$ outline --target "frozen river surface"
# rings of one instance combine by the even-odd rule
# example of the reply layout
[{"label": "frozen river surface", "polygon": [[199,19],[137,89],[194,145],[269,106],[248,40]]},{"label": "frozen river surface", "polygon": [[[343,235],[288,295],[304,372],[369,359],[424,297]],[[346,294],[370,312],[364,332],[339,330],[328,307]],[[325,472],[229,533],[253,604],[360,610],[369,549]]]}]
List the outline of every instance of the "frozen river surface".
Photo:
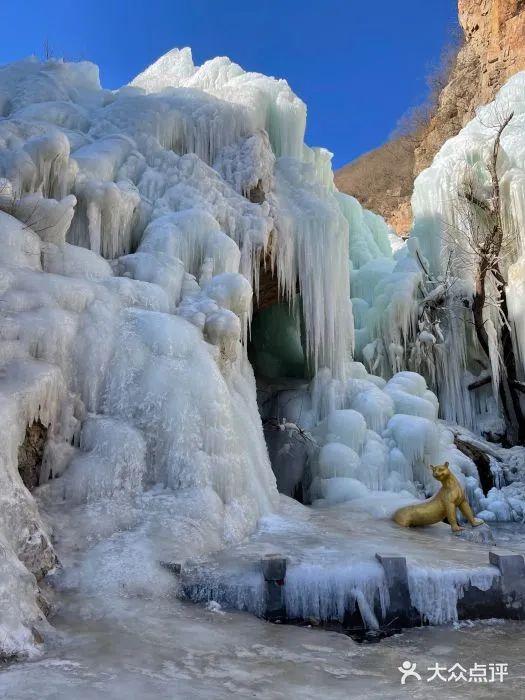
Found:
[{"label": "frozen river surface", "polygon": [[[195,698],[337,698],[422,698],[522,698],[525,681],[525,655],[524,626],[519,623],[496,621],[466,625],[414,629],[372,645],[359,644],[344,635],[312,628],[272,625],[244,613],[213,612],[192,604],[173,601],[128,600],[119,606],[118,616],[97,616],[88,603],[78,618],[78,600],[64,601],[61,611],[54,619],[57,636],[44,655],[37,660],[6,666],[0,673],[0,697],[12,700],[45,700],[144,699],[167,700]],[[509,673],[502,681],[479,683],[456,681],[426,680],[432,673],[426,670],[437,663],[449,669],[456,663],[469,670],[474,664],[507,663]],[[406,659],[415,664],[423,679],[409,678],[403,687],[398,669]]]}]

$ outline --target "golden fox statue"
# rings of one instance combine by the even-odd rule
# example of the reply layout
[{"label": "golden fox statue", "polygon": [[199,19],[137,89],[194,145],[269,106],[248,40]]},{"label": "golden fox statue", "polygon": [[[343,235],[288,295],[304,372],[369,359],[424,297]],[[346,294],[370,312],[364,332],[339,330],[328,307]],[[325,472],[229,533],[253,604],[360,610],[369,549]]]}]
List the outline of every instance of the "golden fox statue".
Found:
[{"label": "golden fox statue", "polygon": [[457,532],[463,529],[457,522],[456,509],[458,507],[463,515],[473,527],[481,525],[484,521],[475,517],[468,502],[464,491],[457,479],[448,467],[450,463],[446,462],[442,465],[430,465],[434,478],[441,482],[442,486],[436,494],[425,501],[405,506],[396,511],[393,516],[393,520],[400,525],[406,527],[423,526],[437,523],[447,518],[453,532]]}]

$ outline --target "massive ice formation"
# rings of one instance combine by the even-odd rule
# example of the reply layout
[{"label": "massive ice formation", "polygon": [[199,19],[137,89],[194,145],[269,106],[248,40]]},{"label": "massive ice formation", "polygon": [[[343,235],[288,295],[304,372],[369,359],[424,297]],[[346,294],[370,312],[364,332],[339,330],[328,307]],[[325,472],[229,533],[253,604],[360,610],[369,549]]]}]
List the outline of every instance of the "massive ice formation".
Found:
[{"label": "massive ice formation", "polygon": [[[296,426],[307,431],[310,439],[309,479],[307,499],[318,505],[328,505],[362,498],[371,492],[392,492],[406,496],[421,496],[435,491],[439,486],[432,477],[428,465],[448,460],[467,492],[472,503],[477,508],[483,496],[475,464],[454,445],[454,434],[446,425],[437,421],[438,403],[436,396],[429,390],[423,377],[415,373],[404,371],[395,374],[389,381],[368,373],[362,363],[352,362],[347,365],[347,376],[343,379],[334,378],[328,369],[321,370],[308,388],[291,388],[280,395],[280,407],[283,430],[292,436]],[[294,455],[287,455],[282,469],[288,469]]]},{"label": "massive ice formation", "polygon": [[[425,463],[449,458],[474,500],[481,497],[474,465],[453,447],[451,433],[437,422],[438,401],[420,375],[402,370],[405,340],[417,327],[415,291],[422,280],[420,264],[405,246],[393,254],[392,235],[383,221],[334,189],[328,151],[304,146],[306,108],[284,81],[246,72],[224,57],[194,67],[189,49],[171,51],[126,86],[114,92],[100,88],[96,65],[30,59],[0,68],[0,407],[3,434],[0,459],[0,654],[31,653],[42,620],[36,580],[56,565],[49,529],[19,475],[17,451],[34,428],[46,434],[37,499],[57,527],[57,538],[89,540],[90,548],[80,565],[66,572],[66,580],[104,595],[106,591],[170,589],[157,564],[166,555],[183,557],[237,542],[255,528],[258,518],[276,508],[277,492],[257,409],[254,377],[246,351],[261,268],[273,270],[280,294],[293,310],[284,320],[298,374],[303,364],[314,379],[312,386],[288,397],[289,418],[313,435],[311,498],[324,504],[354,498],[373,490],[420,493],[434,489]],[[513,312],[518,332],[523,312],[513,295]],[[517,264],[509,275],[516,290],[521,285]],[[432,345],[437,338],[419,333],[418,343]],[[140,556],[132,584],[125,574]],[[356,359],[367,361],[371,374],[351,358],[355,344]]]},{"label": "massive ice formation", "polygon": [[[501,434],[502,422],[498,407],[497,378],[503,370],[494,339],[491,344],[490,363],[483,356],[474,333],[469,305],[473,292],[472,252],[465,234],[465,207],[461,197],[467,176],[477,176],[481,193],[490,186],[487,164],[498,127],[511,112],[513,117],[503,132],[498,162],[505,243],[500,264],[507,281],[507,296],[516,354],[523,365],[524,274],[525,254],[523,233],[524,191],[525,73],[518,73],[502,88],[494,102],[480,109],[476,117],[459,134],[444,145],[431,166],[416,179],[413,201],[415,228],[405,245],[389,246],[391,232],[381,219],[363,210],[353,198],[340,195],[342,208],[350,224],[351,291],[355,331],[355,359],[363,361],[371,372],[395,381],[397,371],[410,369],[422,373],[439,398],[440,417],[448,421],[457,434],[457,423],[480,433]],[[495,487],[484,496],[479,489],[470,495],[487,520],[522,520],[524,511],[522,482],[525,469],[525,456],[522,448],[506,451],[479,443],[478,447],[490,455]],[[500,320],[490,310],[486,319],[489,338],[494,338]],[[467,388],[490,374],[493,380],[473,391]],[[440,311],[434,317],[427,311],[434,308]],[[470,433],[468,440],[476,444],[476,438]],[[463,462],[462,469],[469,473],[467,463]],[[398,411],[412,413],[397,406]]]},{"label": "massive ice formation", "polygon": [[40,475],[40,496],[50,507],[63,500],[65,510],[124,500],[137,504],[154,485],[166,490],[173,521],[183,533],[193,521],[193,542],[200,537],[212,548],[239,539],[254,528],[259,516],[275,507],[277,493],[255,402],[255,382],[246,354],[253,290],[257,293],[262,259],[275,270],[282,297],[293,302],[300,287],[308,361],[312,371],[325,364],[341,377],[353,342],[347,253],[349,228],[340,210],[332,183],[329,153],[304,146],[306,108],[284,81],[246,72],[224,57],[194,67],[189,49],[171,51],[124,88],[114,92],[101,89],[96,65],[31,59],[0,68],[0,232],[1,354],[0,401],[4,437],[0,463],[1,652],[8,655],[31,649],[34,626],[41,623],[35,580],[56,563],[48,532],[17,470],[17,450],[34,422],[48,432]]}]

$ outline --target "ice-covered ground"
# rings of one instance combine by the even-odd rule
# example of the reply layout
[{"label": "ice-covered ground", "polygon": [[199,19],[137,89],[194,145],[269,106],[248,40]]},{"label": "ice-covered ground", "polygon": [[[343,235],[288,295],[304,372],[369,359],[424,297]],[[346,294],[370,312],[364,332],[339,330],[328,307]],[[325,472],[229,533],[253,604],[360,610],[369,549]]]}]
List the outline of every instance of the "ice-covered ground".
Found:
[{"label": "ice-covered ground", "polygon": [[[267,623],[249,614],[224,609],[218,604],[198,605],[176,599],[176,578],[158,566],[157,556],[177,555],[177,537],[142,527],[123,530],[97,542],[90,524],[89,535],[82,529],[89,519],[79,510],[66,514],[57,509],[50,517],[67,519],[57,533],[56,547],[65,569],[48,578],[43,591],[54,607],[43,653],[33,660],[0,666],[0,696],[8,699],[91,700],[102,696],[117,700],[125,697],[145,699],[256,697],[272,700],[289,697],[317,698],[322,694],[333,699],[366,695],[372,698],[413,698],[472,697],[473,682],[427,682],[430,667],[437,663],[449,670],[458,662],[467,670],[477,664],[508,663],[508,675],[502,683],[475,684],[476,698],[519,697],[525,673],[522,624],[497,621],[413,629],[375,645],[359,644],[342,634],[317,629]],[[269,541],[287,546],[292,559],[302,552],[308,560],[323,561],[345,574],[340,555],[351,560],[356,541],[361,540],[370,554],[380,545],[407,549],[407,539],[386,520],[371,519],[356,503],[312,511],[286,499],[283,511],[267,518],[259,535],[241,547],[243,567]],[[419,535],[408,561],[428,563],[438,549],[442,554],[447,535],[441,532]],[[401,687],[399,667],[406,659],[416,664],[424,680]],[[454,552],[447,541],[446,555],[450,562],[475,562],[476,552],[467,552],[464,543],[456,543]],[[89,514],[100,522],[101,532],[110,515],[106,509]],[[519,551],[525,551],[525,532],[517,539],[515,529],[510,537]],[[377,498],[376,513],[383,516],[391,505]],[[496,530],[498,541],[504,544],[508,533]],[[155,550],[159,541],[163,541],[163,552]]]},{"label": "ice-covered ground", "polygon": [[[413,629],[373,645],[361,645],[338,633],[266,623],[245,613],[210,611],[195,605],[172,601],[126,600],[121,605],[118,616],[82,608],[78,599],[73,597],[64,601],[62,608],[53,621],[57,631],[53,646],[43,658],[0,668],[0,695],[11,700],[94,700],[103,696],[109,700],[120,700],[125,697],[135,700],[185,700],[189,698],[219,700],[236,697],[276,700],[287,698],[305,698],[313,700],[323,697],[345,700],[365,696],[374,700],[409,698],[474,698],[483,699],[521,697],[525,672],[522,624],[502,621]],[[508,663],[508,674],[501,683],[476,683],[465,681],[427,681],[436,663],[446,672],[458,663],[468,671],[475,664]],[[406,659],[414,663],[423,680],[408,679],[405,686],[400,685],[401,673],[397,670]]]},{"label": "ice-covered ground", "polygon": [[323,508],[307,508],[286,497],[281,497],[280,511],[262,519],[258,530],[247,540],[200,562],[195,558],[184,564],[183,586],[192,599],[202,601],[217,600],[226,606],[262,614],[264,610],[264,595],[260,561],[266,555],[277,553],[287,559],[285,602],[287,616],[294,619],[342,620],[346,612],[358,608],[367,625],[378,626],[374,615],[374,601],[388,608],[388,592],[383,568],[376,559],[376,553],[406,556],[411,600],[413,605],[428,622],[435,624],[457,620],[457,600],[471,583],[481,589],[487,590],[500,572],[488,562],[488,546],[469,543],[454,536],[444,523],[408,534],[391,521],[392,511],[411,500],[396,493],[376,492],[348,502]]}]

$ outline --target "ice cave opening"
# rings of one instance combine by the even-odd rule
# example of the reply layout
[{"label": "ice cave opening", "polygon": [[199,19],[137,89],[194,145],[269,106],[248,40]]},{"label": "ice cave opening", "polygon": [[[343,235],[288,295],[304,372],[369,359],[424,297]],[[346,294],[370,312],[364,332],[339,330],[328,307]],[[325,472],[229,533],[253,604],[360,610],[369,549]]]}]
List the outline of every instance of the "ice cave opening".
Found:
[{"label": "ice cave opening", "polygon": [[287,301],[280,292],[277,276],[271,268],[271,262],[267,256],[260,266],[258,292],[254,299],[253,311],[247,346],[247,355],[253,369],[256,383],[257,399],[264,435],[272,469],[276,479],[278,491],[303,503],[307,502],[308,480],[307,466],[308,460],[308,450],[300,430],[285,430],[283,426],[291,424],[291,417],[296,415],[294,403],[306,396],[312,378],[307,356],[304,321],[300,291],[297,283],[295,294]]}]

